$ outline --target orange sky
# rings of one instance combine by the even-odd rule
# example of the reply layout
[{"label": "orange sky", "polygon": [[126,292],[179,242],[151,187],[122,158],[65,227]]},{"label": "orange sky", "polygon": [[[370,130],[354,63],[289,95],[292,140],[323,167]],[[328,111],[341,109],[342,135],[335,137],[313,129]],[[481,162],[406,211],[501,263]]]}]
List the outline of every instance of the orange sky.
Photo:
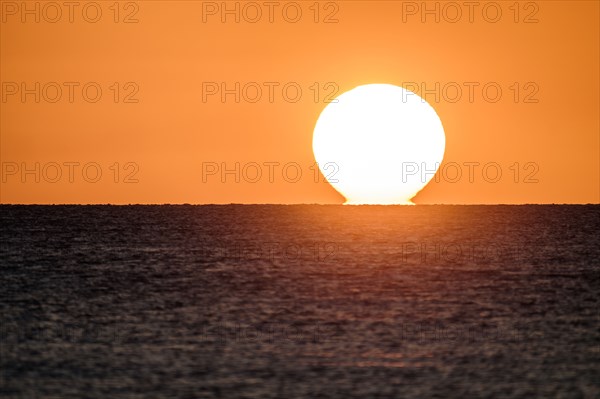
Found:
[{"label": "orange sky", "polygon": [[[440,22],[434,14],[422,14],[423,2],[377,1],[301,2],[273,2],[273,22],[269,22],[269,2],[227,2],[228,9],[240,8],[240,23],[235,22],[235,15],[222,15],[223,2],[179,1],[120,2],[118,16],[113,1],[80,2],[71,10],[61,2],[26,2],[31,14],[23,13],[23,2],[1,1],[0,40],[0,113],[1,203],[343,203],[343,198],[319,176],[315,183],[312,131],[327,94],[335,91],[339,94],[361,84],[378,83],[425,86],[433,91],[425,97],[439,114],[446,131],[446,150],[439,181],[430,183],[413,201],[417,203],[600,203],[599,1],[558,1],[532,2],[476,2],[471,16],[465,2],[426,2],[431,11],[438,7]],[[237,81],[242,89],[250,81],[262,86],[262,95],[255,104],[246,100],[256,96],[252,84],[241,91],[239,104],[230,93],[222,103],[220,93],[209,96],[203,88],[234,87]],[[235,175],[202,175],[208,164],[232,168],[240,164],[240,183],[235,183]],[[487,83],[489,97],[500,86],[503,96],[495,103],[481,91]],[[461,100],[451,102],[456,84],[463,89]],[[256,164],[261,165],[262,178],[253,183]],[[263,16],[255,23],[247,21],[255,16],[258,4]],[[499,182],[492,182],[497,167],[503,172]],[[102,89],[102,97],[92,103],[96,87]],[[270,182],[268,164],[278,162]],[[478,162],[470,182],[468,164]],[[295,87],[302,89],[302,96],[294,103]],[[477,85],[470,102],[468,84]],[[453,183],[457,165],[463,176]],[[297,8],[302,12],[298,22],[292,23]],[[269,83],[274,87],[272,103],[269,98]],[[452,23],[457,10],[459,5],[462,16]],[[323,23],[331,13],[337,22]],[[23,97],[22,84],[32,92]],[[297,167],[303,175],[293,182]],[[63,95],[51,103],[60,87]],[[502,15],[494,22],[498,6]],[[434,98],[438,83],[440,99]],[[287,98],[281,90],[287,84]]]}]

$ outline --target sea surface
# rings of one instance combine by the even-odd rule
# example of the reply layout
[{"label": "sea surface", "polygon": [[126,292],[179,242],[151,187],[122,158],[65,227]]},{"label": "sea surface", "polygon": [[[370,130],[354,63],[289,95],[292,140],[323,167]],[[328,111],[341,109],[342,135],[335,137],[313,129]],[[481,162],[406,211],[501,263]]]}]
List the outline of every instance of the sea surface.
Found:
[{"label": "sea surface", "polygon": [[21,398],[596,398],[600,396],[600,206],[397,206],[273,205],[165,206],[0,206],[0,397]]}]

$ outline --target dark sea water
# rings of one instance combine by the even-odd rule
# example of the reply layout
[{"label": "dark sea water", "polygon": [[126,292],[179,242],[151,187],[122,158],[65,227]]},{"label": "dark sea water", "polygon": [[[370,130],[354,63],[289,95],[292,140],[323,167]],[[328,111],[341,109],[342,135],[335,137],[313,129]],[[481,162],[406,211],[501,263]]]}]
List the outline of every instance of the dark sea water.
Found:
[{"label": "dark sea water", "polygon": [[0,206],[1,235],[0,254],[0,396],[20,398],[144,398],[452,398],[491,397],[600,398],[600,206],[426,206],[404,207],[364,206],[227,206]]}]

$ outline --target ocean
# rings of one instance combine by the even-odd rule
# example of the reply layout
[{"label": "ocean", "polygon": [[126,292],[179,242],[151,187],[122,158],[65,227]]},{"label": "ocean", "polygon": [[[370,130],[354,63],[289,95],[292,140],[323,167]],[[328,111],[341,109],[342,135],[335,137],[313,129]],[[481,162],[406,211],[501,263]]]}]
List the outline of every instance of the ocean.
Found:
[{"label": "ocean", "polygon": [[236,205],[78,206],[16,206],[0,205],[0,396],[11,398],[382,398],[599,398],[600,394],[600,205],[438,206]]}]

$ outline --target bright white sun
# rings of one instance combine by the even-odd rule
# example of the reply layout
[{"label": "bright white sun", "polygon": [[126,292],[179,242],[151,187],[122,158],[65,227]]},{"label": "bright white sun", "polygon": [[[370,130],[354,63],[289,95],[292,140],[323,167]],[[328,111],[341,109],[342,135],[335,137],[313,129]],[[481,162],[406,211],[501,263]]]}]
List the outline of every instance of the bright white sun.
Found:
[{"label": "bright white sun", "polygon": [[357,87],[339,96],[323,110],[315,126],[313,140],[313,151],[322,173],[338,192],[346,198],[346,204],[412,204],[411,200],[433,177],[443,158],[445,146],[445,136],[442,124],[434,109],[418,95],[401,87],[387,84],[370,84]]}]

